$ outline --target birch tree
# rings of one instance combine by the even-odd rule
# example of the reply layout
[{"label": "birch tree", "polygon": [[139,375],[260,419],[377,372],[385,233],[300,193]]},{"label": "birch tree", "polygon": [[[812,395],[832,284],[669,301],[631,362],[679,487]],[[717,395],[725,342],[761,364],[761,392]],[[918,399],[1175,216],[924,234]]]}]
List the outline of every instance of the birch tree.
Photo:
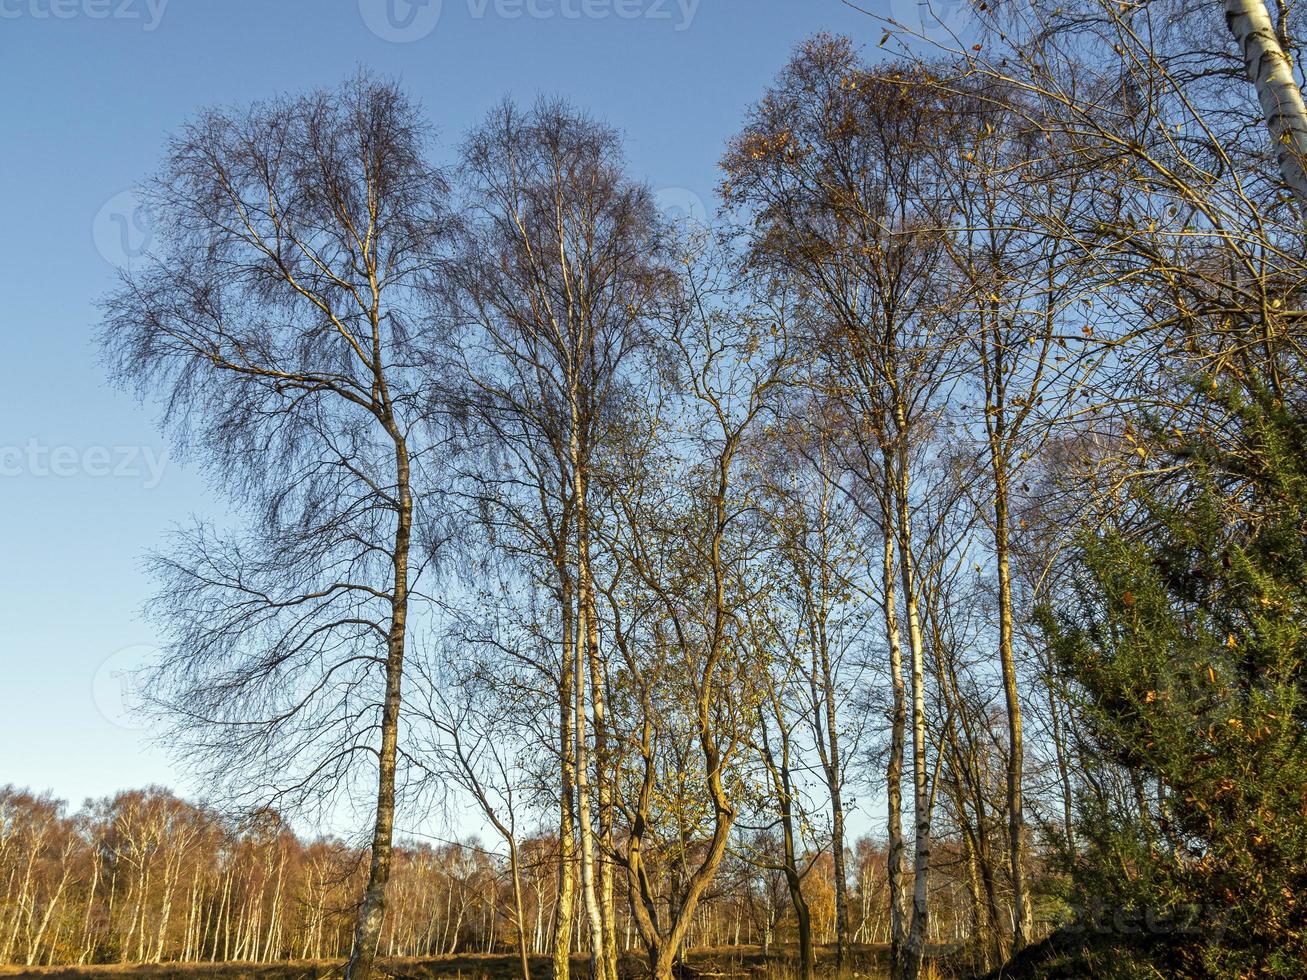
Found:
[{"label": "birch tree", "polygon": [[567,976],[572,894],[572,848],[577,849],[595,980],[616,980],[612,861],[613,842],[603,655],[595,594],[593,484],[603,464],[606,429],[628,383],[627,366],[643,343],[644,322],[660,304],[668,282],[662,227],[649,189],[625,176],[617,132],[560,102],[541,101],[525,112],[506,102],[465,143],[463,168],[471,203],[454,297],[458,316],[471,330],[464,352],[467,409],[502,451],[510,489],[524,477],[534,500],[497,507],[500,517],[534,538],[550,564],[560,632],[558,691],[561,810],[560,891],[555,939],[555,975]]},{"label": "birch tree", "polygon": [[856,655],[869,636],[865,581],[867,528],[849,482],[841,416],[817,373],[807,377],[799,372],[794,393],[786,402],[781,419],[760,448],[759,461],[766,483],[766,509],[777,539],[778,556],[786,584],[775,591],[794,619],[793,640],[777,635],[778,646],[804,662],[802,694],[817,760],[829,800],[830,842],[835,892],[837,967],[843,964],[851,938],[847,873],[845,865],[848,767],[861,751],[866,722],[861,686],[866,682],[864,667]]},{"label": "birch tree", "polygon": [[336,89],[256,105],[243,112],[206,112],[179,132],[150,191],[162,245],[141,271],[130,273],[105,303],[104,346],[120,380],[162,400],[164,424],[190,447],[192,458],[230,493],[247,525],[233,534],[197,522],[152,563],[164,586],[151,608],[170,638],[153,672],[152,697],[194,763],[211,768],[216,784],[256,802],[292,805],[324,800],[358,784],[361,765],[375,761],[370,864],[348,976],[370,977],[384,914],[393,843],[407,628],[413,585],[427,564],[426,535],[438,513],[424,509],[434,446],[430,365],[418,319],[419,288],[449,227],[443,177],[425,159],[424,124],[398,87],[362,76]]},{"label": "birch tree", "polygon": [[755,571],[767,538],[752,516],[751,482],[744,448],[771,416],[789,366],[785,326],[726,289],[728,267],[706,243],[709,260],[686,259],[677,303],[656,338],[663,387],[629,423],[628,450],[606,480],[615,511],[610,547],[622,572],[607,592],[613,639],[625,674],[621,721],[613,729],[627,733],[620,752],[615,798],[626,832],[615,856],[626,873],[633,918],[656,980],[670,979],[697,912],[724,859],[739,812],[737,779],[760,696],[751,678],[761,667],[750,653],[746,616],[760,589]]},{"label": "birch tree", "polygon": [[[896,695],[889,779],[891,889],[900,877],[897,820],[898,716],[911,714],[915,835],[911,918],[891,939],[893,974],[914,977],[920,972],[929,925],[930,767],[927,760],[925,650],[913,537],[913,476],[932,418],[955,370],[956,347],[942,312],[943,241],[926,203],[938,197],[940,174],[928,151],[938,135],[936,104],[922,71],[902,66],[872,71],[859,63],[848,41],[822,36],[802,46],[731,147],[725,162],[729,194],[756,214],[755,259],[779,278],[795,280],[806,294],[810,341],[832,374],[861,447],[863,479],[876,488],[885,540],[883,607]],[[899,708],[900,602],[909,651],[908,706]]]}]

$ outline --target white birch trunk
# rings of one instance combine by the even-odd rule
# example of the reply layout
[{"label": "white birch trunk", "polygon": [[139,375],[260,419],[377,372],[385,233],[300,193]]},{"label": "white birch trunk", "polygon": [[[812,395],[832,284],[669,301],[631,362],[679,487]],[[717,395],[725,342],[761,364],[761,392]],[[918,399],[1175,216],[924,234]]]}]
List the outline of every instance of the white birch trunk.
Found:
[{"label": "white birch trunk", "polygon": [[1275,148],[1276,157],[1284,182],[1293,193],[1301,212],[1307,217],[1307,172],[1303,165],[1307,158],[1307,112],[1302,93],[1293,74],[1290,59],[1283,49],[1263,0],[1225,0],[1224,6],[1227,24],[1241,52],[1248,77],[1254,86]]}]

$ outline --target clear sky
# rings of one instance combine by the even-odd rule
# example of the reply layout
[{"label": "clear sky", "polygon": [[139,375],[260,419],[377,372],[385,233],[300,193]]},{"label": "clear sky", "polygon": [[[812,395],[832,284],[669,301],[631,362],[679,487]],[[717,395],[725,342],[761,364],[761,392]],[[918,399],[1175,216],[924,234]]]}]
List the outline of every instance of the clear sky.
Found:
[{"label": "clear sky", "polygon": [[[668,208],[711,207],[721,147],[799,40],[821,30],[848,33],[874,53],[882,31],[837,0],[442,0],[61,0],[0,0],[0,79],[3,83],[0,148],[0,340],[0,782],[47,790],[78,805],[85,798],[158,781],[188,794],[198,791],[124,714],[118,673],[148,655],[155,635],[139,611],[151,588],[140,561],[170,526],[194,514],[222,517],[222,494],[168,457],[150,411],[107,384],[95,350],[96,299],[112,285],[115,267],[148,245],[148,222],[132,208],[131,187],[156,168],[167,135],[203,106],[239,104],[277,93],[337,83],[361,65],[398,78],[423,104],[450,146],[506,92],[527,100],[539,93],[564,95],[625,131],[632,170],[658,188]],[[915,0],[880,0],[882,14],[902,5],[911,14]]]}]

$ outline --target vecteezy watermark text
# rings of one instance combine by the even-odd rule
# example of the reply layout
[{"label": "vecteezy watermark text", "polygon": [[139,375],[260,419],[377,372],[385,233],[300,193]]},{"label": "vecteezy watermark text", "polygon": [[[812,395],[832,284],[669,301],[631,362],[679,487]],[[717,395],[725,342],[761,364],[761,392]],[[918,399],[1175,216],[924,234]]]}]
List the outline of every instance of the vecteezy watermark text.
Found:
[{"label": "vecteezy watermark text", "polygon": [[1182,904],[1165,909],[1154,907],[1126,907],[1094,897],[1082,905],[1073,903],[1070,907],[1070,921],[1060,927],[1067,932],[1106,935],[1167,935],[1204,936],[1219,942],[1227,930],[1230,913],[1229,908],[1195,904]]},{"label": "vecteezy watermark text", "polygon": [[519,19],[524,17],[535,19],[599,20],[613,18],[625,20],[671,21],[676,32],[690,28],[702,0],[467,0],[469,10],[474,18],[481,19],[490,13],[504,19]]},{"label": "vecteezy watermark text", "polygon": [[[677,33],[689,29],[695,18],[702,0],[465,0],[468,15],[475,21],[493,17],[505,20],[607,20],[668,22]],[[420,40],[433,32],[442,16],[443,0],[359,0],[359,12],[370,31],[383,40],[402,43]]]},{"label": "vecteezy watermark text", "polygon": [[158,27],[170,0],[0,0],[0,19],[67,20],[82,18],[100,20],[129,20],[142,21],[144,32],[151,32]]},{"label": "vecteezy watermark text", "polygon": [[134,479],[140,480],[144,489],[153,489],[159,485],[169,461],[167,450],[158,453],[151,446],[93,446],[80,449],[69,445],[49,446],[31,438],[25,445],[0,446],[0,477],[70,478],[75,477]]}]

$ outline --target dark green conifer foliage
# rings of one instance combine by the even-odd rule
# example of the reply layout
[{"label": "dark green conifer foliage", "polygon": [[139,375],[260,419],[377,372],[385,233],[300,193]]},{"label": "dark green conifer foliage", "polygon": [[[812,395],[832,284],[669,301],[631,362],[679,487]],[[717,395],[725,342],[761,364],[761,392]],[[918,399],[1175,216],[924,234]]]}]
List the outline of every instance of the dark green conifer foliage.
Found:
[{"label": "dark green conifer foliage", "polygon": [[[1165,976],[1307,976],[1307,691],[1307,415],[1303,403],[1241,381],[1240,388],[1205,385],[1197,393],[1205,423],[1188,432],[1156,429],[1143,443],[1149,458],[1182,468],[1163,479],[1135,483],[1123,518],[1084,537],[1079,551],[1072,604],[1040,614],[1058,663],[1071,680],[1093,744],[1082,747],[1090,761],[1109,764],[1092,775],[1079,805],[1081,851],[1072,868],[1078,906],[1090,913],[1087,928],[1135,934]],[[1114,968],[1120,976],[1136,974],[1144,965],[1118,956]]]}]

